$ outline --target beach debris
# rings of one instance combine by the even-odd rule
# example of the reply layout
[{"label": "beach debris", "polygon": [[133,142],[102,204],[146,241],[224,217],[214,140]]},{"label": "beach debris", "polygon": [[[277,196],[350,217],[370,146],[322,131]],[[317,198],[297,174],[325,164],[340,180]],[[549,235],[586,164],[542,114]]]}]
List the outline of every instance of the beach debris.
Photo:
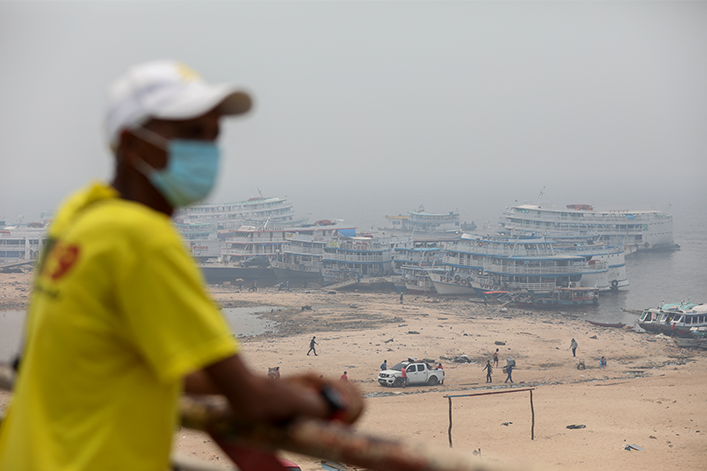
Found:
[{"label": "beach debris", "polygon": [[409,331],[406,333],[411,334],[419,334],[419,332],[417,331]]},{"label": "beach debris", "polygon": [[592,335],[594,336],[588,337],[591,339],[598,339],[597,335]]},{"label": "beach debris", "polygon": [[301,311],[310,311],[312,310],[312,306],[310,305],[306,305],[301,307]]},{"label": "beach debris", "polygon": [[495,341],[494,344],[497,345],[506,345],[506,342],[504,341]]},{"label": "beach debris", "polygon": [[500,312],[508,312],[508,309],[504,307],[500,309]]},{"label": "beach debris", "polygon": [[634,444],[628,444],[624,449],[628,451],[636,450],[637,451],[645,451],[645,449],[644,448]]},{"label": "beach debris", "polygon": [[586,369],[585,362],[583,359],[580,359],[577,365],[577,369],[580,370],[584,370]]},{"label": "beach debris", "polygon": [[453,362],[458,363],[470,363],[472,362],[470,358],[465,354],[464,354],[454,357]]},{"label": "beach debris", "polygon": [[390,343],[394,341],[394,340],[395,339],[391,338],[383,342],[387,344],[388,343]]},{"label": "beach debris", "polygon": [[481,454],[481,448],[477,449],[479,450],[473,450],[472,453],[474,456],[480,456]]},{"label": "beach debris", "polygon": [[501,424],[501,425],[506,426],[508,426],[512,424],[514,422],[504,422],[502,423]]},{"label": "beach debris", "polygon": [[565,427],[568,429],[582,429],[586,428],[586,425],[580,424],[575,424],[573,425],[569,425]]},{"label": "beach debris", "polygon": [[652,435],[651,436],[650,434],[649,439],[656,439],[658,438]]}]

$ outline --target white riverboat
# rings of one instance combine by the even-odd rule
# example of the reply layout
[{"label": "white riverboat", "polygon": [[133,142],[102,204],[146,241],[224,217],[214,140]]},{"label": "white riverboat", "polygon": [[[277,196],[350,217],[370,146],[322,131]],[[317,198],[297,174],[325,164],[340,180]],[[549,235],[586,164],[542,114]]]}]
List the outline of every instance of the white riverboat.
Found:
[{"label": "white riverboat", "polygon": [[411,237],[404,240],[392,242],[392,268],[394,274],[401,274],[403,266],[431,266],[441,263],[444,243],[454,242],[453,238],[440,239],[418,238]]},{"label": "white riverboat", "polygon": [[321,280],[322,261],[324,254],[324,247],[332,241],[344,236],[356,236],[355,228],[328,224],[294,230],[284,233],[285,241],[281,246],[281,253],[270,262],[277,278],[283,280],[294,280],[317,281]]},{"label": "white riverboat", "polygon": [[572,251],[568,248],[556,248],[557,243],[543,238],[517,238],[497,237],[465,234],[445,249],[442,265],[447,268],[447,272],[428,271],[437,292],[442,295],[477,295],[483,297],[486,291],[506,291],[517,294],[528,294],[532,297],[547,297],[556,291],[557,287],[590,288],[600,290],[610,290],[612,286],[608,278],[609,270],[609,261],[596,258],[593,254]]},{"label": "white riverboat", "polygon": [[542,235],[549,239],[578,241],[579,240],[596,240],[607,243],[626,246],[631,249],[646,250],[676,250],[680,247],[673,241],[673,226],[672,215],[660,211],[648,210],[635,211],[617,210],[600,211],[587,204],[568,204],[565,209],[556,208],[552,205],[541,204],[535,205],[525,204],[510,207],[501,215],[499,233],[511,237],[521,235],[525,236]]},{"label": "white riverboat", "polygon": [[242,226],[269,227],[279,228],[299,226],[307,222],[307,218],[297,217],[290,202],[283,198],[257,196],[244,201],[225,203],[217,203],[197,204],[180,209],[174,217],[193,223],[203,223],[216,224],[220,230],[235,230]]},{"label": "white riverboat", "polygon": [[331,240],[323,249],[322,266],[322,276],[326,282],[330,283],[368,277],[376,277],[387,276],[392,273],[391,256],[391,246],[390,241],[366,236],[355,236],[353,237],[340,237],[335,240]]},{"label": "white riverboat", "polygon": [[425,207],[421,205],[417,211],[410,211],[405,215],[400,214],[397,216],[385,216],[386,220],[391,224],[393,229],[405,231],[426,232],[439,232],[458,231],[460,226],[460,217],[459,213],[452,212],[444,213],[433,213],[425,211]]}]

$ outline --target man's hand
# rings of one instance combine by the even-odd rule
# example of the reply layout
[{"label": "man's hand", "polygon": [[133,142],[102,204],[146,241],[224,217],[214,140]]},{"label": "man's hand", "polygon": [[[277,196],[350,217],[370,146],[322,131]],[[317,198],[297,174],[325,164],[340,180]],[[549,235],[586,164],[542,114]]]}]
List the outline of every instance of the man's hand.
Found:
[{"label": "man's hand", "polygon": [[351,384],[328,380],[310,374],[273,381],[264,376],[255,375],[249,371],[237,355],[208,366],[202,371],[189,375],[185,382],[185,392],[196,394],[224,394],[237,416],[249,421],[277,422],[302,417],[339,420],[346,423],[353,423],[360,415],[363,409],[363,400],[357,388]]}]

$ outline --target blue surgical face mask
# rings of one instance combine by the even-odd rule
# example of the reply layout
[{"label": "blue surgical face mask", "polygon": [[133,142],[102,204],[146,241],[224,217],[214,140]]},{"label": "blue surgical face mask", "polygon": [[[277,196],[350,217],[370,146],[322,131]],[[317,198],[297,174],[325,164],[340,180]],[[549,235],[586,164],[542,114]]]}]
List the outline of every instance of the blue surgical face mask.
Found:
[{"label": "blue surgical face mask", "polygon": [[161,169],[156,169],[140,159],[135,167],[148,178],[153,186],[158,190],[173,207],[184,207],[206,198],[214,187],[218,169],[220,153],[217,145],[212,141],[175,139],[169,140],[145,128],[136,128],[135,132],[149,142],[167,151],[167,165]]}]

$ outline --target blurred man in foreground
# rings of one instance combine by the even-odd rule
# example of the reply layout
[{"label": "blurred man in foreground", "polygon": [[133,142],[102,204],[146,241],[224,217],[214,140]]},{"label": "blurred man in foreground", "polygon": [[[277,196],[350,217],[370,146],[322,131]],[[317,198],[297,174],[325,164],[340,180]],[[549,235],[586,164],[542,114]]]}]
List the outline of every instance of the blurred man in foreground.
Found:
[{"label": "blurred man in foreground", "polygon": [[352,423],[362,410],[361,398],[348,383],[324,381],[313,375],[300,381],[271,381],[251,373],[238,356],[238,346],[213,301],[206,294],[202,277],[169,220],[174,210],[205,198],[213,187],[219,164],[218,136],[221,117],[246,113],[251,108],[251,97],[229,85],[208,85],[187,67],[173,61],[158,61],[133,67],[111,87],[106,120],[109,142],[115,154],[115,175],[111,184],[93,183],[67,199],[57,213],[49,234],[49,244],[39,264],[28,317],[25,344],[12,401],[0,430],[0,471],[58,470],[140,470],[161,471],[167,469],[172,436],[177,424],[178,399],[181,393],[224,393],[239,418],[248,421],[279,422],[297,417],[336,418]]}]

